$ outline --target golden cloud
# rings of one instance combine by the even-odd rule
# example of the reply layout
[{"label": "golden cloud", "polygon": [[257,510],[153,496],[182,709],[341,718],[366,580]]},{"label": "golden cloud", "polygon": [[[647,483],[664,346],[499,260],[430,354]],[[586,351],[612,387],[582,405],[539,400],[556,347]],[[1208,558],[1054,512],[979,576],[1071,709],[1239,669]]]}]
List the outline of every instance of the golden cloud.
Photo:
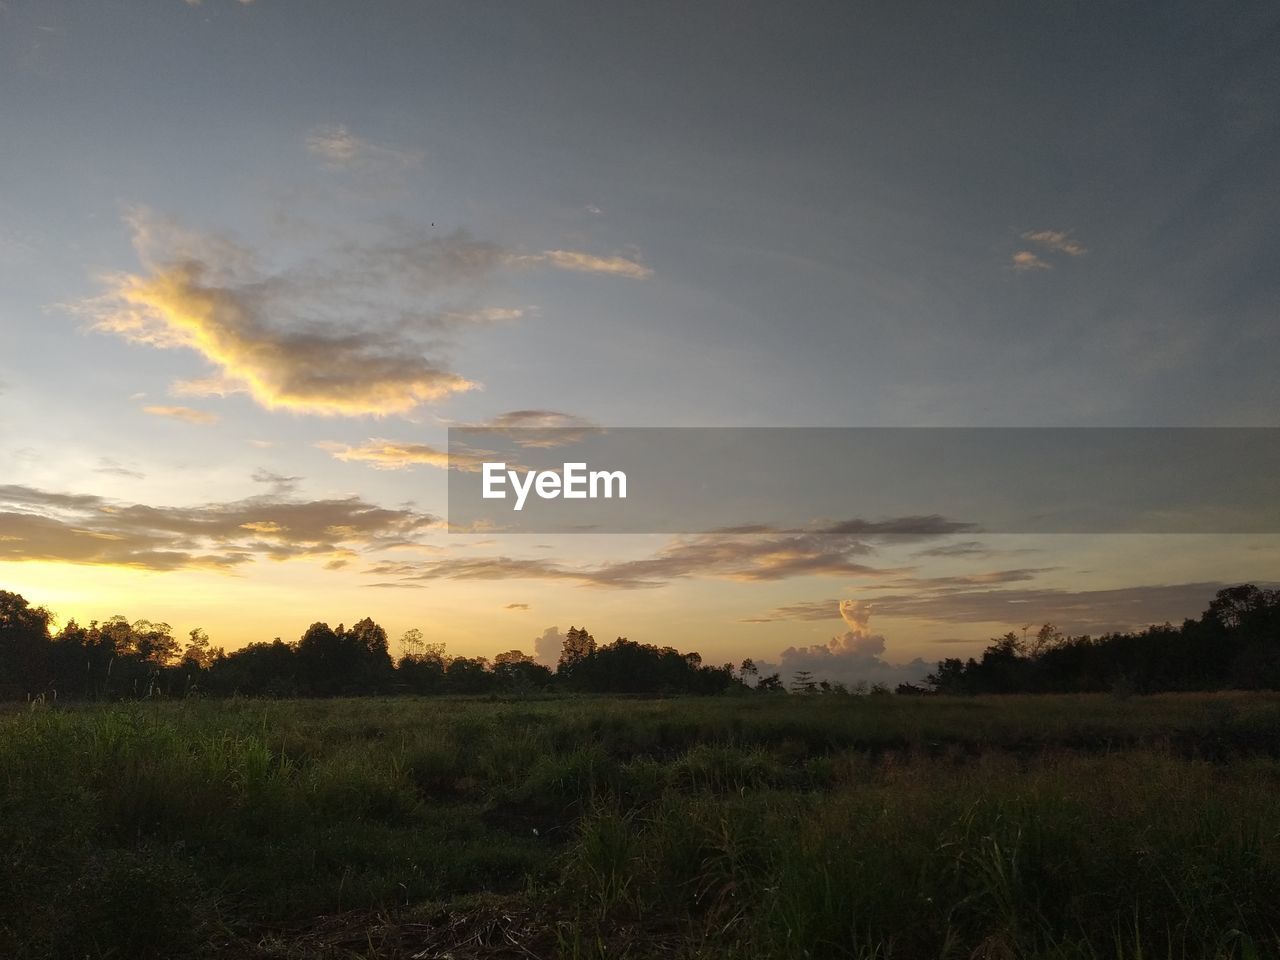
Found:
[{"label": "golden cloud", "polygon": [[216,414],[198,410],[183,406],[147,406],[142,408],[144,412],[151,415],[175,419],[197,425],[210,425],[218,422],[219,418]]},{"label": "golden cloud", "polygon": [[356,446],[328,441],[317,443],[317,447],[331,453],[336,459],[346,462],[364,462],[377,469],[396,470],[418,465],[475,472],[479,471],[484,460],[484,455],[473,453],[452,453],[425,444],[393,441],[375,438]]},{"label": "golden cloud", "polygon": [[647,279],[655,275],[652,269],[634,260],[619,256],[601,256],[580,251],[564,250],[549,250],[538,254],[513,254],[508,257],[508,262],[516,265],[533,264],[546,264],[560,269],[579,272],[603,274],[638,279]]},{"label": "golden cloud", "polygon": [[441,355],[447,332],[471,325],[510,321],[523,316],[523,308],[460,308],[454,299],[471,296],[495,269],[524,259],[568,269],[635,277],[650,276],[651,270],[624,258],[554,250],[537,257],[513,257],[459,229],[442,236],[426,231],[402,230],[374,244],[347,244],[304,266],[267,272],[254,252],[224,238],[187,230],[141,209],[127,216],[143,270],[106,276],[104,293],[72,308],[89,318],[92,328],[159,349],[186,349],[200,354],[213,368],[211,375],[173,385],[179,396],[219,396],[245,392],[264,408],[330,416],[403,415],[421,405],[477,388],[478,384],[449,369]]}]

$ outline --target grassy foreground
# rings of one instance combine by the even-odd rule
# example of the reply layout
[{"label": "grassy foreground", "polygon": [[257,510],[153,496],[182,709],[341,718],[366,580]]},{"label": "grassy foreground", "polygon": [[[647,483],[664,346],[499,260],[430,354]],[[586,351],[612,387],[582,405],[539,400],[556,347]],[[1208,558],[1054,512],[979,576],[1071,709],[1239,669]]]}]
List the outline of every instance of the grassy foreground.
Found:
[{"label": "grassy foreground", "polygon": [[1120,700],[1106,696],[962,698],[789,696],[640,701],[594,699],[503,702],[468,700],[195,701],[6,711],[0,718],[0,956],[16,958],[281,957],[708,957],[963,957],[1160,958],[1280,956],[1280,696],[1187,694]]}]

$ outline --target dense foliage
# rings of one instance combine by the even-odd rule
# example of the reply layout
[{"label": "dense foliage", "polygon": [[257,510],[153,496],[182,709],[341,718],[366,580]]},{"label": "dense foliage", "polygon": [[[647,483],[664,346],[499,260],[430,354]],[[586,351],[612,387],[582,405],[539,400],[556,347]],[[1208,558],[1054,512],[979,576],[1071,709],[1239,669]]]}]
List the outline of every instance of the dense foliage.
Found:
[{"label": "dense foliage", "polygon": [[[586,629],[570,627],[554,670],[517,649],[489,658],[447,656],[443,645],[427,643],[416,629],[400,638],[401,656],[393,660],[385,630],[368,617],[349,627],[315,623],[295,642],[258,642],[227,654],[197,628],[181,644],[168,624],[117,617],[83,626],[73,620],[52,633],[50,613],[12,592],[0,591],[0,700],[37,698],[122,699],[162,695],[343,696],[398,693],[435,694],[532,693],[550,691],[628,694],[718,694],[728,691],[787,692],[778,674],[762,676],[749,658],[736,671],[732,665],[705,665],[699,654],[620,639],[600,646]],[[1280,591],[1244,585],[1220,590],[1199,619],[1099,637],[1065,636],[1047,624],[1031,637],[1010,633],[994,641],[979,658],[942,660],[924,687],[903,684],[898,693],[1151,692],[1226,689],[1280,689]],[[845,693],[848,689],[802,671],[791,680],[792,692]]]},{"label": "dense foliage", "polygon": [[385,629],[369,618],[335,628],[321,622],[313,623],[295,644],[282,641],[252,643],[229,653],[212,646],[205,632],[194,628],[182,645],[167,624],[116,617],[84,627],[73,620],[53,634],[50,613],[13,593],[0,590],[0,700],[37,698],[113,699],[196,694],[323,697],[399,693],[436,694],[527,693],[558,689],[577,692],[711,694],[742,686],[731,665],[706,666],[697,653],[683,654],[672,648],[641,644],[622,638],[600,647],[585,629],[570,627],[555,671],[516,649],[492,658],[447,656],[442,645],[425,643],[419,631],[409,631],[401,641],[403,655],[393,662]]},{"label": "dense foliage", "polygon": [[944,659],[927,682],[941,693],[978,693],[1128,691],[1141,693],[1220,689],[1280,689],[1280,590],[1243,585],[1219,590],[1201,617],[1176,627],[1168,623],[1135,633],[1114,633],[1099,637],[1062,635],[1048,624],[1030,639],[1011,632],[993,642],[979,659]]}]

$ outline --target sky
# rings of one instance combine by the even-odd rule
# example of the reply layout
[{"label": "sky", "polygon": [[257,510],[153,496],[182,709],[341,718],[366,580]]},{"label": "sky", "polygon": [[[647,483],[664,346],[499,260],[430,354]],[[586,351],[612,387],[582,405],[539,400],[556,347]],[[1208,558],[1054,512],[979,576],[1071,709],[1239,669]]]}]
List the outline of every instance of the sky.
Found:
[{"label": "sky", "polygon": [[[753,659],[839,678],[899,679],[1031,622],[1091,633],[1198,615],[1219,585],[1280,580],[1276,535],[816,535],[764,529],[745,535],[491,535],[447,532],[448,426],[1280,426],[1280,187],[1280,11],[1273,3],[1061,4],[476,3],[300,0],[6,0],[0,4],[0,445],[0,583],[66,619],[142,618],[202,628],[226,648],[372,615],[395,636],[412,627],[465,656],[517,648],[551,657],[566,627],[700,651],[709,663]],[[634,561],[656,573],[641,586],[592,574]]]}]

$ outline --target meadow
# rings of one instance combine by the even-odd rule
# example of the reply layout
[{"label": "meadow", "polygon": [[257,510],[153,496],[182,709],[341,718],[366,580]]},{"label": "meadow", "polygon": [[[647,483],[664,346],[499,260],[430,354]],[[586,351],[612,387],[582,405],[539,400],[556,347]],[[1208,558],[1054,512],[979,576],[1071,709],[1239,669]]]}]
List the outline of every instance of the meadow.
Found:
[{"label": "meadow", "polygon": [[974,697],[741,695],[704,698],[374,698],[315,700],[184,700],[113,704],[9,705],[0,715],[0,956],[14,958],[454,958],[1175,958],[1280,957],[1280,695],[1222,693]]}]

